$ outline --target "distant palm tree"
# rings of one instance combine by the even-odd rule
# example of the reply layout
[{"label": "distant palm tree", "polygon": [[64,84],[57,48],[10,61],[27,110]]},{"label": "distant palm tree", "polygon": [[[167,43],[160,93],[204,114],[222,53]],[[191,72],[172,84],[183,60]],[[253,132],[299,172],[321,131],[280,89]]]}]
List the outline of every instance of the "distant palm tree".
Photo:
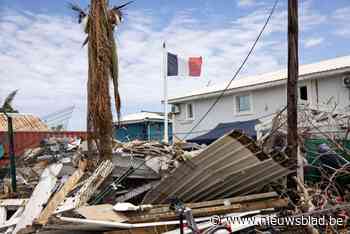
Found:
[{"label": "distant palm tree", "polygon": [[12,102],[18,91],[19,90],[15,90],[11,92],[5,99],[3,104],[0,108],[0,113],[17,113],[19,112],[12,107]]},{"label": "distant palm tree", "polygon": [[91,0],[89,15],[77,5],[71,4],[71,8],[79,13],[79,23],[83,24],[85,33],[87,33],[87,37],[83,45],[88,44],[88,58],[89,62],[88,77],[88,111],[87,118],[88,146],[90,153],[92,149],[92,141],[95,141],[101,160],[112,159],[112,147],[113,119],[111,109],[111,104],[109,92],[109,80],[111,79],[113,83],[114,89],[115,106],[119,120],[120,114],[121,102],[118,87],[118,63],[117,48],[114,37],[114,27],[122,22],[123,16],[121,9],[132,2],[129,2],[120,6],[115,6],[108,9],[108,0]]}]

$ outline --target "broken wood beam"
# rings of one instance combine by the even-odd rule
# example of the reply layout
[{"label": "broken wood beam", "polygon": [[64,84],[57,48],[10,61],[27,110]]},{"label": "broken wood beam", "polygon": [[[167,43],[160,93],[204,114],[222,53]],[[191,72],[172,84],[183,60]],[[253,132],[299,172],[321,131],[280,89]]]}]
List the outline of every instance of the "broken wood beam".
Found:
[{"label": "broken wood beam", "polygon": [[0,207],[0,225],[4,224],[6,222],[7,218],[7,211],[5,207]]},{"label": "broken wood beam", "polygon": [[5,207],[7,209],[16,209],[21,206],[25,206],[29,199],[3,199],[1,200],[0,201],[0,207]]},{"label": "broken wood beam", "polygon": [[37,220],[37,223],[44,225],[48,222],[49,218],[53,213],[61,202],[63,202],[68,193],[70,192],[79,181],[84,174],[87,164],[87,162],[88,161],[84,160],[79,162],[79,166],[77,170],[70,176],[59,191],[55,193],[48,204],[42,212]]},{"label": "broken wood beam", "polygon": [[[216,206],[227,204],[231,204],[243,202],[255,201],[263,199],[271,198],[275,198],[279,195],[275,192],[269,192],[267,193],[255,194],[251,195],[235,197],[232,198],[220,199],[209,201],[200,202],[192,203],[186,203],[185,206],[192,209],[199,208],[211,207]],[[169,205],[162,205],[154,208],[149,211],[149,212],[154,214],[157,213],[167,212],[171,210],[169,210]]]},{"label": "broken wood beam", "polygon": [[14,224],[7,228],[7,229],[5,233],[5,234],[9,234],[13,233],[13,231],[15,227],[14,227],[17,223],[19,219],[18,219],[22,214],[24,210],[24,207],[19,207],[17,210],[11,217],[7,222],[7,223]]},{"label": "broken wood beam", "polygon": [[19,220],[13,233],[16,233],[27,226],[30,226],[36,218],[38,218],[42,210],[44,205],[46,204],[50,197],[56,184],[57,180],[57,176],[61,170],[63,165],[61,164],[52,164],[45,169],[42,174],[39,182],[35,188],[30,199],[29,200]]},{"label": "broken wood beam", "polygon": [[77,208],[86,205],[87,203],[96,191],[98,188],[109,175],[112,171],[114,167],[112,161],[108,160],[101,162],[90,177],[84,181],[83,185],[74,197],[70,197],[66,199],[62,206],[58,207],[54,213],[56,214],[59,213]]},{"label": "broken wood beam", "polygon": [[162,226],[158,226],[141,228],[136,228],[124,230],[114,231],[109,231],[102,233],[105,234],[147,234],[162,233],[173,230],[176,226],[174,225],[166,225]]},{"label": "broken wood beam", "polygon": [[[288,200],[283,198],[271,198],[260,201],[247,202],[235,204],[225,205],[210,207],[196,209],[192,209],[192,213],[194,217],[199,217],[217,215],[238,212],[250,211],[264,209],[273,208],[277,208],[286,207],[288,204]],[[159,221],[164,221],[178,218],[175,212],[170,211],[162,213],[154,214],[149,214],[146,212],[142,214],[138,213],[134,215],[128,213],[129,221],[132,223],[154,222]]]},{"label": "broken wood beam", "polygon": [[87,219],[104,221],[123,222],[128,221],[128,219],[126,215],[121,212],[115,212],[113,209],[113,205],[109,204],[100,204],[102,205],[88,206],[83,206],[75,210],[75,212],[84,217]]},{"label": "broken wood beam", "polygon": [[4,224],[0,225],[0,230],[7,229],[13,226],[14,226],[19,222],[20,218],[16,217],[18,218],[13,219],[10,221],[5,222]]}]

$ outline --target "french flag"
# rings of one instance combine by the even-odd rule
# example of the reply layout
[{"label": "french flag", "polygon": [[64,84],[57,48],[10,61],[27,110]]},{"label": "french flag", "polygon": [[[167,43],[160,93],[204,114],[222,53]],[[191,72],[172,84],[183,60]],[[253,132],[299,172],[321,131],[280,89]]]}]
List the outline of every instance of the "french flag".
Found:
[{"label": "french flag", "polygon": [[202,57],[196,57],[182,58],[178,57],[178,55],[167,52],[167,76],[186,76],[197,77],[201,76],[202,64]]}]

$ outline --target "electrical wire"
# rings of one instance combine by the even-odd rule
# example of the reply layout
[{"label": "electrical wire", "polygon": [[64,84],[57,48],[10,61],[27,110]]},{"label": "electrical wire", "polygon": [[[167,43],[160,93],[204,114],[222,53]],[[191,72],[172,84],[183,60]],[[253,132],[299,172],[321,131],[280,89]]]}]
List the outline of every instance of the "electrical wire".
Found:
[{"label": "electrical wire", "polygon": [[[247,55],[244,59],[242,63],[228,84],[208,110],[196,124],[192,128],[185,136],[183,140],[187,138],[195,129],[207,116],[217,103],[218,103],[225,93],[230,86],[233,81],[238,75],[252,53],[257,43],[261,37],[273,14],[279,1],[280,0],[276,0],[263,26],[258,35],[258,36],[251,47]],[[145,165],[151,158],[147,160],[146,160],[138,166],[136,167],[131,166],[120,176],[124,178],[118,181],[118,183],[121,183],[125,178],[126,177],[122,175],[128,174],[130,175],[135,171]]]},{"label": "electrical wire", "polygon": [[229,82],[225,88],[220,94],[204,115],[202,117],[191,129],[188,134],[187,134],[181,139],[184,140],[199,126],[199,125],[207,116],[224,95],[225,93],[229,88],[231,84],[236,78],[241,71],[250,56],[255,48],[256,45],[266,28],[274,12],[279,1],[280,0],[276,0],[263,26],[258,35],[258,36],[251,47],[248,53],[237,70],[236,71],[232,78]]}]

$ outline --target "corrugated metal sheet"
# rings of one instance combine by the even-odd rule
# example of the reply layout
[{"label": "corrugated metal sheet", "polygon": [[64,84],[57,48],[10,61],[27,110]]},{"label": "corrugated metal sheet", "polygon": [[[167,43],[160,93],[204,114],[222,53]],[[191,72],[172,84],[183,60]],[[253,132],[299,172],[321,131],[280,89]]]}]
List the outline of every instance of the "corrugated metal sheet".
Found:
[{"label": "corrugated metal sheet", "polygon": [[252,139],[238,131],[233,131],[219,139],[209,146],[200,154],[191,160],[183,164],[178,168],[169,176],[162,180],[160,184],[149,192],[144,199],[144,203],[165,203],[168,198],[175,196],[186,202],[194,202],[247,194],[260,189],[265,185],[290,173],[291,171],[283,167],[261,151]]},{"label": "corrugated metal sheet", "polygon": [[[11,114],[13,121],[13,127],[15,131],[49,131],[48,127],[40,118],[33,115],[21,114]],[[0,132],[2,131],[6,131],[8,130],[6,114],[0,113]]]}]

